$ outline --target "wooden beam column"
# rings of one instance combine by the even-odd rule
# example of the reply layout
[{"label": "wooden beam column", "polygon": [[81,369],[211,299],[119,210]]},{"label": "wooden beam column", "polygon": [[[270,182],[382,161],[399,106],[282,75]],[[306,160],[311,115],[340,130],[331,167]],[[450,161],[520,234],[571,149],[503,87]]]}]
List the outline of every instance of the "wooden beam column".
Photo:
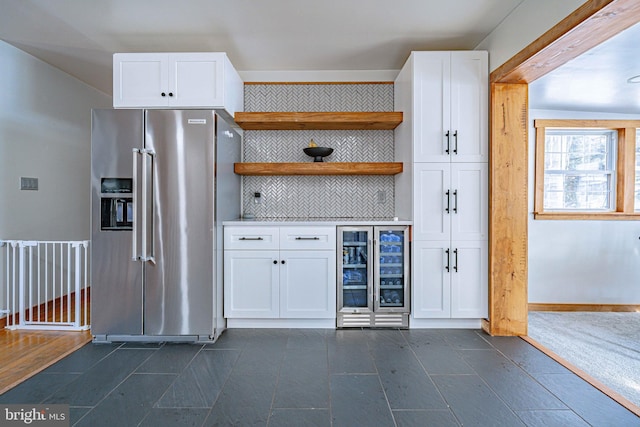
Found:
[{"label": "wooden beam column", "polygon": [[489,319],[483,323],[483,329],[491,335],[512,336],[527,334],[528,312],[527,268],[528,184],[528,84],[492,83],[491,88],[490,164],[489,213]]},{"label": "wooden beam column", "polygon": [[528,176],[528,101],[528,84],[588,50],[640,21],[640,0],[587,0],[576,10],[491,73],[491,133],[490,137],[489,264],[489,319],[483,322],[483,329],[491,335],[527,335],[527,246],[528,202],[527,194]]}]

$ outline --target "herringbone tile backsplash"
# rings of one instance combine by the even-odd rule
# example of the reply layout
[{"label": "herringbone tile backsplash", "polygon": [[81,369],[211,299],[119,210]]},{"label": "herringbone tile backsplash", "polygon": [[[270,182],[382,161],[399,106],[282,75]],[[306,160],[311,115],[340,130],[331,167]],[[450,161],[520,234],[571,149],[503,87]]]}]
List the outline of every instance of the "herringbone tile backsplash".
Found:
[{"label": "herringbone tile backsplash", "polygon": [[347,111],[351,112],[362,111],[393,111],[393,93],[394,89],[393,84],[364,84],[267,84],[253,84],[245,85],[244,100],[244,107],[246,112],[289,112],[300,111],[304,112],[315,111]]},{"label": "herringbone tile backsplash", "polygon": [[[394,176],[244,176],[243,181],[243,212],[255,215],[256,219],[329,219],[353,218],[370,219],[389,218],[394,216]],[[335,151],[324,160],[330,162],[390,162],[394,160],[394,132],[389,130],[331,130],[321,131],[306,130],[302,131],[244,131],[243,161],[248,162],[305,162],[314,161],[302,151],[312,139],[320,146],[332,147]],[[367,84],[285,84],[245,85],[245,111],[393,111],[393,84]],[[261,192],[261,204],[254,203],[254,192]]]}]

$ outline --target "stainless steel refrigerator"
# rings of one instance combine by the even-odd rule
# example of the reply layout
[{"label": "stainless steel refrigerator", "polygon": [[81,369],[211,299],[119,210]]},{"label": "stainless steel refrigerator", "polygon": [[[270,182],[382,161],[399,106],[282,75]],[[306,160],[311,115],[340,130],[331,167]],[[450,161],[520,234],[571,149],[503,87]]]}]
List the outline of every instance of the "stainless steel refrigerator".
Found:
[{"label": "stainless steel refrigerator", "polygon": [[240,177],[233,173],[233,164],[240,161],[241,141],[237,132],[212,110],[92,110],[92,184],[91,325],[94,341],[146,340],[153,341],[213,341],[224,329],[222,290],[222,221],[240,217]]}]

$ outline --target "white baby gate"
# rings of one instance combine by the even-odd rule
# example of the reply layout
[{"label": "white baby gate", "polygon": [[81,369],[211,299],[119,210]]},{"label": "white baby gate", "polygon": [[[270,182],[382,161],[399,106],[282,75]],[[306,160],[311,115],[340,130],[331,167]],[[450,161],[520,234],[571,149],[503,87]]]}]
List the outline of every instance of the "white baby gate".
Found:
[{"label": "white baby gate", "polygon": [[2,276],[0,280],[4,282],[4,296],[0,291],[0,321],[4,317],[7,329],[15,329],[85,330],[90,328],[89,315],[89,276],[88,267],[89,241],[46,241],[0,240],[0,272]]}]

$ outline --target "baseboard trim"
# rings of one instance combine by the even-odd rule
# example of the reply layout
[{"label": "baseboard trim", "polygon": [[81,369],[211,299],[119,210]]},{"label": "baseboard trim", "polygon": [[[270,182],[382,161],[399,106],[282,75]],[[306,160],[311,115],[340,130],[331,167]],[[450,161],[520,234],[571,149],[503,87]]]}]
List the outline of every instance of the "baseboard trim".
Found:
[{"label": "baseboard trim", "polygon": [[527,342],[575,374],[630,411],[640,418],[640,408],[620,394],[610,388],[588,374],[567,361],[549,349],[528,336],[521,336],[520,338]]},{"label": "baseboard trim", "polygon": [[577,304],[555,303],[528,303],[528,311],[547,311],[570,312],[640,312],[640,304]]}]

